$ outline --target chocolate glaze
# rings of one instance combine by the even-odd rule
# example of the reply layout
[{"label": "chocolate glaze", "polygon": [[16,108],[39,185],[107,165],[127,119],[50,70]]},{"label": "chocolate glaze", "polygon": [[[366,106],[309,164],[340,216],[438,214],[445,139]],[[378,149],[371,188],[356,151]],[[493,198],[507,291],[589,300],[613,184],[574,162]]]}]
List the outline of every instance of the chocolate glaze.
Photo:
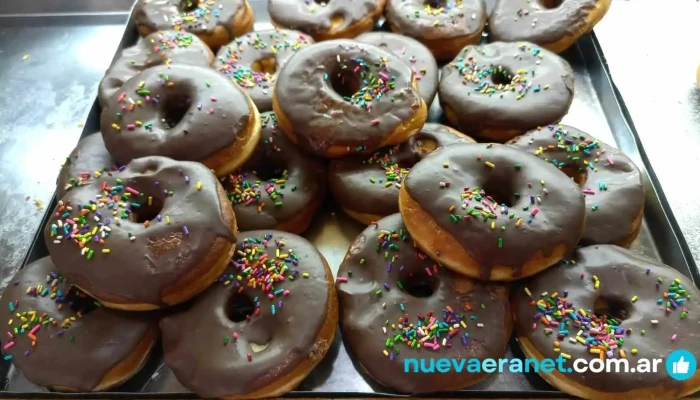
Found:
[{"label": "chocolate glaze", "polygon": [[274,58],[277,72],[285,65],[288,59],[300,49],[314,43],[312,38],[300,32],[288,30],[266,30],[252,33],[237,38],[232,42],[220,49],[212,67],[241,86],[253,101],[260,112],[271,111],[273,91],[277,75],[254,70],[253,63],[257,61]]},{"label": "chocolate glaze", "polygon": [[[568,334],[558,339],[556,332],[550,335],[544,334],[544,326],[540,319],[534,317],[538,309],[530,305],[530,299],[523,288],[528,288],[534,300],[539,300],[544,292],[564,296],[567,292],[566,301],[573,303],[572,307],[595,311],[596,300],[600,299],[623,307],[628,317],[619,324],[624,330],[631,329],[631,334],[624,334],[624,343],[620,348],[625,351],[633,368],[637,358],[665,358],[675,349],[685,349],[694,354],[700,353],[700,315],[697,311],[700,307],[700,293],[690,280],[677,271],[658,262],[617,246],[602,245],[579,248],[574,255],[575,264],[564,262],[522,283],[513,295],[513,305],[516,321],[515,326],[518,336],[527,338],[544,357],[557,358],[558,354],[554,352],[553,340],[559,341],[561,352],[571,355],[571,361],[565,361],[565,367],[572,367],[572,360],[598,358],[598,354],[592,354],[583,344],[570,342],[569,337],[575,337],[580,329],[587,335],[588,330],[570,325]],[[677,398],[685,382],[672,379],[666,371],[664,364],[659,364],[657,373],[633,373],[595,374],[591,372],[566,374],[567,378],[596,390],[611,393],[662,386],[668,390],[668,398]],[[678,277],[690,298],[677,308],[666,313],[665,300],[657,305],[657,299],[662,298],[672,281]],[[595,290],[593,278],[594,274],[600,282],[599,288]],[[681,319],[680,314],[684,308],[688,310],[686,319]],[[633,348],[638,349],[638,355],[630,355]],[[658,278],[662,278],[659,288],[655,287]],[[650,320],[659,320],[658,325],[653,325]],[[670,341],[673,334],[677,335],[675,341]],[[621,358],[616,350],[613,357]],[[596,313],[602,319],[603,313]]]},{"label": "chocolate glaze", "polygon": [[584,231],[581,240],[582,244],[618,244],[624,242],[635,229],[633,222],[638,219],[644,205],[644,192],[640,172],[631,159],[615,148],[606,144],[575,128],[563,124],[532,131],[514,140],[511,144],[561,168],[574,168],[576,172],[586,171],[586,178],[582,185],[586,203],[586,219]]},{"label": "chocolate glaze", "polygon": [[418,91],[425,102],[430,106],[436,94],[438,81],[438,67],[435,59],[430,50],[421,43],[409,37],[387,32],[370,32],[361,35],[355,38],[356,41],[373,45],[391,52],[402,60],[411,67],[418,83]]},{"label": "chocolate glaze", "polygon": [[[450,107],[456,114],[460,130],[466,133],[476,135],[481,131],[489,129],[526,131],[558,121],[567,113],[574,95],[574,74],[568,62],[555,54],[527,43],[504,43],[498,42],[477,46],[466,46],[451,63],[445,66],[439,86],[439,98],[442,105]],[[493,74],[503,77],[498,72],[499,67],[506,69],[508,75],[505,79],[509,85],[498,85],[493,82]],[[523,86],[523,79],[527,79],[527,83]],[[521,69],[523,74],[516,74]]]},{"label": "chocolate glaze", "polygon": [[[414,246],[399,214],[393,214],[368,227],[355,239],[339,269],[338,278],[347,278],[347,282],[336,282],[341,316],[340,323],[344,341],[348,349],[371,376],[384,385],[402,392],[415,393],[462,389],[475,381],[474,375],[454,371],[432,374],[404,372],[404,358],[414,358],[425,360],[475,358],[479,359],[503,357],[512,326],[507,286],[483,283],[469,279],[437,265]],[[408,323],[417,324],[420,314],[426,316],[431,311],[439,321],[445,321],[445,307],[449,307],[462,317],[456,317],[452,324],[464,321],[467,327],[460,327],[457,332],[448,342],[451,347],[442,344],[441,337],[439,350],[410,348],[403,342],[395,343],[394,349],[386,347],[386,340],[394,334],[402,334],[399,319],[408,315]],[[398,287],[400,281],[405,289],[414,284],[423,284],[433,289],[428,297],[416,297]],[[399,248],[389,249],[388,244],[382,245],[378,252],[379,236],[385,231],[397,233],[397,237],[390,241]],[[401,353],[393,355],[393,360],[381,353],[385,350],[391,353],[397,348]],[[390,256],[393,262],[384,257],[387,249]],[[395,330],[385,323],[397,325]],[[464,346],[463,336],[469,334]],[[375,293],[381,289],[381,296]],[[405,311],[399,309],[402,303]],[[383,333],[384,326],[388,334]]]},{"label": "chocolate glaze", "polygon": [[[148,27],[150,31],[161,30],[183,30],[197,34],[202,33],[211,33],[220,26],[226,29],[230,37],[234,37],[232,22],[237,13],[241,11],[245,5],[245,0],[139,0],[134,9],[135,25]],[[186,10],[188,3],[195,5],[192,9]]]},{"label": "chocolate glaze", "polygon": [[268,11],[272,20],[285,28],[299,30],[313,35],[330,31],[332,24],[331,20],[335,17],[342,16],[342,22],[334,29],[343,30],[374,14],[378,6],[378,0],[329,0],[323,5],[314,1],[300,0],[268,0]]},{"label": "chocolate glaze", "polygon": [[[272,291],[282,288],[291,292],[288,296],[279,295],[270,301],[266,292],[246,286],[248,277],[239,285],[235,277],[241,270],[240,255],[234,255],[232,265],[223,276],[195,301],[189,310],[171,315],[161,320],[165,361],[182,384],[203,398],[214,398],[228,396],[244,396],[282,379],[306,359],[322,357],[326,349],[320,349],[315,342],[327,318],[333,278],[329,269],[325,266],[323,257],[314,246],[302,237],[279,231],[250,231],[240,233],[241,242],[235,246],[239,252],[256,245],[272,260],[277,260],[278,240],[286,244],[280,249],[287,254],[294,253],[298,259],[298,265],[283,260],[288,266],[284,282],[273,282]],[[236,323],[230,318],[233,298],[243,288],[242,295],[252,300],[258,295],[260,299],[259,309],[248,318]],[[266,248],[250,239],[262,240],[268,234],[272,235]],[[268,345],[263,351],[255,352],[251,344]],[[309,272],[308,278],[301,278],[304,272]],[[237,309],[238,313],[251,310]],[[224,344],[225,338],[229,338],[228,344]],[[272,305],[276,307],[273,315]],[[247,360],[250,353],[252,361]]]},{"label": "chocolate glaze", "polygon": [[110,97],[121,88],[124,83],[138,73],[148,68],[158,65],[179,64],[209,67],[211,52],[205,43],[195,35],[182,31],[164,31],[152,33],[132,47],[124,49],[119,57],[112,64],[99,84],[98,99],[101,105],[106,104]]},{"label": "chocolate glaze", "polygon": [[98,132],[81,139],[76,147],[67,158],[61,169],[57,178],[57,198],[60,199],[73,187],[86,185],[106,173],[110,175],[113,173],[118,172],[119,168],[113,161],[111,156],[105,147],[103,138],[101,133]]},{"label": "chocolate glaze", "polygon": [[[554,166],[537,158],[505,145],[489,144],[455,144],[436,151],[427,156],[412,169],[404,183],[409,195],[433,218],[440,228],[452,236],[481,267],[481,279],[489,279],[493,266],[512,267],[516,276],[520,275],[523,264],[534,258],[539,251],[546,257],[551,255],[556,246],[562,245],[571,252],[578,242],[583,228],[585,212],[583,196],[578,186]],[[471,193],[477,189],[479,194],[483,191],[494,199],[461,199],[461,195],[467,192]],[[485,223],[482,211],[475,207],[490,208],[495,218],[491,217]],[[461,218],[458,222],[454,222],[450,215]],[[456,207],[452,213],[448,211],[452,206]],[[511,207],[501,208],[504,203]],[[441,249],[430,249],[437,253]],[[450,184],[443,188],[441,183]],[[499,248],[499,238],[503,239]],[[473,215],[467,215],[471,209]],[[461,207],[468,200],[468,205]],[[493,229],[490,222],[495,222]]]},{"label": "chocolate glaze", "polygon": [[[207,68],[179,65],[150,67],[130,79],[113,95],[103,108],[101,116],[101,128],[107,148],[117,162],[125,164],[135,158],[156,155],[165,156],[178,160],[201,161],[233,144],[245,130],[252,112],[246,94],[237,86],[216,72]],[[138,90],[148,90],[150,94],[138,95]],[[142,105],[132,105],[140,100]],[[176,125],[169,127],[169,125],[177,121]]]},{"label": "chocolate glaze", "polygon": [[[240,169],[221,181],[232,203],[239,230],[244,231],[256,229],[271,229],[282,223],[295,217],[309,207],[311,202],[325,195],[325,170],[323,162],[304,154],[292,144],[282,132],[278,130],[277,121],[274,113],[263,113],[262,118],[262,139],[248,162]],[[282,206],[275,206],[279,202],[283,202]]]},{"label": "chocolate glaze", "polygon": [[[89,298],[80,299],[77,289],[65,281],[48,257],[40,259],[20,270],[4,290],[1,300],[8,320],[15,321],[6,327],[9,332],[23,324],[16,314],[34,311],[39,317],[46,312],[46,319],[53,318],[56,323],[43,325],[35,332],[36,346],[31,345],[32,341],[28,336],[31,328],[22,333],[14,332],[14,339],[9,339],[3,334],[3,347],[13,341],[13,345],[2,353],[12,356],[12,362],[28,380],[42,386],[68,388],[84,392],[94,390],[109,371],[136,350],[137,345],[156,329],[156,321],[143,313],[126,313],[99,307],[85,313],[77,314],[83,309],[78,303],[90,304],[88,309],[93,308],[94,300]],[[44,296],[26,293],[29,287],[35,288],[42,284],[48,293]],[[16,302],[14,312],[7,308],[10,302]],[[77,318],[66,326],[64,322],[70,318]],[[51,298],[59,290],[63,295]],[[55,278],[57,285],[51,286]]]},{"label": "chocolate glaze", "polygon": [[[293,126],[295,135],[301,147],[313,152],[320,152],[332,145],[347,146],[352,149],[372,151],[402,123],[407,123],[421,105],[421,98],[412,85],[413,73],[410,67],[394,55],[376,47],[349,40],[332,40],[319,43],[299,51],[280,72],[275,89],[276,101],[285,117]],[[343,70],[341,65],[347,65],[347,71],[353,71],[359,67],[357,59],[361,59],[367,66],[368,72],[379,79],[379,72],[395,79],[395,88],[368,103],[362,103],[356,98],[351,102],[346,100],[333,89],[331,82]],[[359,80],[359,71],[349,79]],[[371,110],[366,109],[371,103]]]},{"label": "chocolate glaze", "polygon": [[587,24],[587,19],[590,13],[601,0],[570,0],[562,1],[560,5],[555,8],[549,9],[542,6],[540,2],[527,0],[497,0],[489,20],[489,32],[492,40],[506,42],[527,41],[541,45],[545,45],[556,42],[566,36],[572,35],[582,30]]},{"label": "chocolate glaze", "polygon": [[[344,208],[361,213],[366,213],[384,216],[398,212],[398,200],[399,190],[405,177],[414,165],[436,148],[457,143],[474,142],[471,138],[460,134],[448,127],[434,123],[427,123],[420,132],[401,145],[385,147],[377,151],[371,156],[355,156],[331,160],[329,167],[329,186],[336,202]],[[389,174],[399,175],[391,181],[387,179]]]},{"label": "chocolate glaze", "polygon": [[427,1],[423,0],[389,0],[386,7],[386,17],[393,30],[402,34],[419,39],[430,40],[450,39],[476,35],[483,30],[487,16],[486,6],[483,0],[467,0],[459,1],[460,6],[456,6],[457,0],[435,1],[441,6],[430,6],[429,11],[426,5]]},{"label": "chocolate glaze", "polygon": [[[141,206],[113,207],[119,210],[114,216],[107,207],[97,208],[103,214],[99,223],[94,220],[95,212],[87,214],[88,232],[104,223],[112,230],[102,244],[93,242],[91,235],[85,246],[94,251],[92,259],[88,259],[71,239],[60,228],[57,233],[64,238],[55,243],[57,235],[51,232],[64,211],[58,205],[44,231],[44,235],[51,258],[62,273],[78,286],[95,296],[133,303],[161,304],[162,291],[171,286],[193,269],[209,254],[216,238],[221,237],[235,243],[235,236],[229,227],[231,222],[224,219],[218,193],[224,192],[214,175],[202,164],[191,162],[178,162],[162,157],[147,157],[130,162],[124,171],[114,177],[104,176],[88,186],[73,188],[63,199],[63,204],[73,206],[70,217],[77,220],[83,206],[90,205],[102,191],[103,184],[108,188],[117,187],[119,178],[124,188],[129,187],[144,195],[134,195]],[[154,206],[148,208],[147,197],[152,197]],[[122,218],[122,211],[127,209],[130,218]],[[146,226],[140,219],[148,219],[151,226]],[[117,195],[120,202],[125,191],[121,191]],[[103,254],[101,249],[109,249],[111,253]],[[201,181],[201,190],[196,189]],[[162,216],[160,222],[155,215]],[[171,195],[163,191],[172,191]]]}]

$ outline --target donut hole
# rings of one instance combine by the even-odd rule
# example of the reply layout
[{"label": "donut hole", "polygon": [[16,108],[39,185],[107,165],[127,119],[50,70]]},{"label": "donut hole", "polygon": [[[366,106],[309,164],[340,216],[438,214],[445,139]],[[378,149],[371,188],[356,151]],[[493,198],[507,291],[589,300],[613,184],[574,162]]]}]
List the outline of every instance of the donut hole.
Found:
[{"label": "donut hole", "polygon": [[261,59],[256,60],[252,63],[251,67],[253,71],[260,73],[272,75],[276,73],[278,69],[277,59],[273,57],[266,57]]},{"label": "donut hole", "polygon": [[321,6],[325,7],[331,0],[314,0],[314,4],[315,3]]},{"label": "donut hole", "polygon": [[403,283],[403,290],[413,297],[420,298],[425,298],[429,297],[433,295],[437,288],[437,281],[434,279],[424,279],[429,277],[417,278],[418,277],[406,279]]},{"label": "donut hole", "polygon": [[67,291],[62,302],[70,307],[71,310],[77,314],[86,315],[100,307],[99,303],[94,299],[90,297],[76,287],[72,285]]},{"label": "donut hole", "polygon": [[415,150],[421,153],[429,153],[437,149],[438,145],[437,141],[433,139],[421,139],[416,141],[415,142]]},{"label": "donut hole", "polygon": [[447,0],[425,0],[422,5],[432,8],[436,9],[437,8],[445,8],[447,5]]},{"label": "donut hole", "polygon": [[275,165],[275,163],[269,162],[262,166],[257,167],[254,172],[258,179],[262,181],[274,181],[284,179],[285,175],[286,168],[281,165]]},{"label": "donut hole", "polygon": [[507,85],[511,84],[513,79],[514,75],[509,69],[501,66],[496,66],[498,67],[494,67],[490,75],[490,78],[493,84],[498,85]]},{"label": "donut hole", "polygon": [[563,2],[563,0],[538,0],[539,3],[543,8],[548,9],[554,9],[559,7]]},{"label": "donut hole", "polygon": [[167,130],[176,126],[186,115],[191,105],[191,102],[188,96],[184,95],[172,94],[161,100],[162,107],[161,110],[161,118]]},{"label": "donut hole", "polygon": [[574,181],[579,187],[583,187],[586,181],[587,177],[587,172],[585,168],[578,167],[574,165],[565,165],[559,169],[569,177],[574,180]]},{"label": "donut hole", "polygon": [[352,98],[352,96],[359,92],[361,85],[360,78],[353,73],[355,66],[353,62],[349,62],[346,67],[340,69],[330,77],[330,84],[333,91],[348,101]]},{"label": "donut hole", "polygon": [[233,322],[241,322],[246,320],[255,312],[255,304],[248,296],[243,293],[235,293],[229,300],[227,305],[226,312],[227,318]]},{"label": "donut hole", "polygon": [[144,223],[156,219],[163,209],[163,205],[162,201],[156,198],[147,199],[140,199],[139,197],[138,202],[132,201],[131,212],[129,216],[129,220],[136,223]]},{"label": "donut hole", "polygon": [[621,321],[629,318],[632,311],[629,305],[629,300],[625,301],[622,299],[616,297],[606,296],[599,296],[596,300],[594,304],[593,312],[600,318],[604,316],[611,317]]},{"label": "donut hole", "polygon": [[517,201],[511,186],[506,182],[492,180],[487,182],[481,188],[485,196],[490,198],[499,205],[504,205],[507,207],[512,207]]},{"label": "donut hole", "polygon": [[330,20],[331,24],[331,29],[335,29],[341,26],[345,21],[345,17],[341,14],[334,14],[331,18]]},{"label": "donut hole", "polygon": [[249,344],[251,349],[254,353],[258,353],[265,350],[269,345],[269,342],[262,344],[251,342]]},{"label": "donut hole", "polygon": [[179,7],[181,11],[191,11],[197,9],[199,5],[199,0],[182,0],[180,3]]}]

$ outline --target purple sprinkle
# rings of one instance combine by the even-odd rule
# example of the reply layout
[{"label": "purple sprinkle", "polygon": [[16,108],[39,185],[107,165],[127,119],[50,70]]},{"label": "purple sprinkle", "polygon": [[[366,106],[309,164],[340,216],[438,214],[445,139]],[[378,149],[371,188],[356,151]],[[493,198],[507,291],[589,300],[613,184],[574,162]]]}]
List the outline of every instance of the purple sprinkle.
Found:
[{"label": "purple sprinkle", "polygon": [[63,335],[64,333],[64,331],[63,330],[59,330],[57,333],[57,337],[58,335],[59,337]]},{"label": "purple sprinkle", "polygon": [[533,317],[533,319],[539,319],[541,318],[543,314],[541,312],[537,312]]},{"label": "purple sprinkle", "polygon": [[567,297],[568,295],[568,290],[564,290],[564,296],[562,297]]},{"label": "purple sprinkle", "polygon": [[659,281],[658,283],[657,281],[655,285],[657,290],[658,288],[659,290],[660,285]]},{"label": "purple sprinkle", "polygon": [[159,103],[159,100],[155,97],[152,98],[152,99],[154,103]]},{"label": "purple sprinkle", "polygon": [[462,342],[463,346],[467,346],[467,338],[463,336],[462,337]]},{"label": "purple sprinkle", "polygon": [[50,272],[49,275],[52,279],[55,279],[57,276],[55,272]]},{"label": "purple sprinkle", "polygon": [[14,285],[16,286],[20,283],[19,280],[15,280],[17,281],[14,281]]},{"label": "purple sprinkle", "polygon": [[98,203],[94,200],[90,200],[89,202],[92,204],[96,205]]},{"label": "purple sprinkle", "polygon": [[161,214],[158,214],[157,217],[158,221],[162,221],[162,217]]},{"label": "purple sprinkle", "polygon": [[93,240],[94,242],[98,243],[99,241],[100,240],[98,235],[94,235]]},{"label": "purple sprinkle", "polygon": [[102,218],[102,214],[98,211],[96,211],[96,215],[100,218]]},{"label": "purple sprinkle", "polygon": [[646,272],[647,276],[648,275],[650,274],[650,270],[648,267],[645,272]]},{"label": "purple sprinkle", "polygon": [[188,183],[189,183],[190,179],[189,180],[189,176],[185,176],[185,182]]},{"label": "purple sprinkle", "polygon": [[389,355],[390,361],[394,361],[394,354],[392,351]]},{"label": "purple sprinkle", "polygon": [[24,352],[24,355],[25,357],[29,355],[30,353],[28,350]]},{"label": "purple sprinkle", "polygon": [[400,273],[401,272],[403,271],[405,267],[402,265],[399,269]]},{"label": "purple sprinkle", "polygon": [[119,172],[121,172],[126,169],[126,168],[125,164],[124,166],[120,166],[118,169]]},{"label": "purple sprinkle", "polygon": [[108,217],[105,221],[105,225],[109,225],[111,223],[111,219],[109,218]]},{"label": "purple sprinkle", "polygon": [[178,172],[182,177],[183,173],[182,169],[178,169]]},{"label": "purple sprinkle", "polygon": [[296,266],[298,266],[298,260],[294,259],[293,261],[292,259],[292,264]]},{"label": "purple sprinkle", "polygon": [[391,272],[393,265],[393,263],[392,262],[388,262],[387,267],[387,272]]},{"label": "purple sprinkle", "polygon": [[390,290],[390,285],[389,287],[388,283],[385,282],[384,284],[384,288],[388,291]]},{"label": "purple sprinkle", "polygon": [[153,184],[155,184],[155,186],[159,186],[159,181],[157,181]]},{"label": "purple sprinkle", "polygon": [[185,226],[183,226],[183,233],[184,231],[185,235],[189,235],[189,231],[187,227]]},{"label": "purple sprinkle", "polygon": [[282,300],[279,300],[278,303],[278,308],[282,309],[281,308],[283,307],[283,303]]}]

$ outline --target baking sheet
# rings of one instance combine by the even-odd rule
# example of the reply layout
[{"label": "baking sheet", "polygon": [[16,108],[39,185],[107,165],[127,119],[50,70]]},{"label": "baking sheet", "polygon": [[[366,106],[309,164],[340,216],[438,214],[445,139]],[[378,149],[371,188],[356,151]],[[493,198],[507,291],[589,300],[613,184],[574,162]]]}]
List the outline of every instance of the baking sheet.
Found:
[{"label": "baking sheet", "polygon": [[[583,37],[563,55],[570,62],[576,73],[574,101],[568,114],[562,122],[576,127],[607,143],[615,145],[630,156],[641,169],[646,191],[645,217],[640,235],[630,248],[674,267],[697,283],[699,274],[644,152],[641,147],[623,103],[610,79],[603,55],[593,33]],[[362,375],[355,366],[342,344],[339,331],[334,344],[325,358],[289,397],[361,397],[382,395],[391,396],[395,394]],[[329,199],[304,236],[317,246],[328,260],[332,270],[336,273],[348,247],[364,227],[343,214]],[[105,396],[110,397],[194,397],[176,379],[170,370],[160,362],[162,355],[159,348],[154,353],[145,367],[133,378]],[[549,397],[561,395],[535,374],[513,374],[508,372],[493,375],[486,380],[464,391],[445,394],[441,396],[500,397]],[[0,365],[0,374],[6,376],[3,397],[37,397],[42,392],[49,396],[83,397],[78,394],[48,394],[47,390],[30,383],[7,362]],[[262,20],[267,16],[265,0],[250,0],[257,17],[256,30],[269,29],[272,25]],[[32,250],[26,259],[25,264],[48,254],[39,230]],[[83,137],[99,129],[99,106],[95,103],[86,122]],[[135,44],[139,37],[130,18],[119,49]],[[430,120],[445,123],[436,98],[430,111]],[[525,357],[512,338],[506,357]]]}]

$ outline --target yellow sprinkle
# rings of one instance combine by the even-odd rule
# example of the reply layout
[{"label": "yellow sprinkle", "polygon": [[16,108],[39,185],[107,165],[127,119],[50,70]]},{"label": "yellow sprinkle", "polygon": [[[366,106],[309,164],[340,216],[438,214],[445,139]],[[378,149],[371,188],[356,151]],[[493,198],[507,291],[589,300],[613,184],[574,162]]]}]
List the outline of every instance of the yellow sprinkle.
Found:
[{"label": "yellow sprinkle", "polygon": [[107,254],[111,253],[110,252],[110,249],[104,249],[103,248],[102,253]]},{"label": "yellow sprinkle", "polygon": [[585,340],[580,336],[578,336],[577,335],[576,340],[582,344],[586,344]]},{"label": "yellow sprinkle", "polygon": [[554,348],[553,351],[558,353],[562,350],[558,348]]},{"label": "yellow sprinkle", "polygon": [[633,348],[631,351],[632,354],[634,355],[638,353],[638,352],[637,348]]},{"label": "yellow sprinkle", "polygon": [[540,183],[543,185],[545,185],[545,180],[540,180]]},{"label": "yellow sprinkle", "polygon": [[682,281],[678,278],[677,277],[674,281],[678,284],[682,283],[680,282]]},{"label": "yellow sprinkle", "polygon": [[597,289],[598,289],[600,285],[600,281],[596,281],[594,285],[594,288]]},{"label": "yellow sprinkle", "polygon": [[383,350],[383,354],[388,357],[389,355],[388,351],[387,350]]},{"label": "yellow sprinkle", "polygon": [[515,226],[518,227],[521,225],[523,220],[520,218],[518,218],[518,219]]},{"label": "yellow sprinkle", "polygon": [[619,349],[619,353],[621,358],[626,358],[626,355],[624,350],[623,349]]},{"label": "yellow sprinkle", "polygon": [[494,168],[495,166],[495,164],[489,161],[485,162],[485,165],[491,168]]},{"label": "yellow sprinkle", "polygon": [[572,357],[569,354],[565,353],[561,352],[563,353],[560,353],[561,356],[566,359],[570,359]]},{"label": "yellow sprinkle", "polygon": [[148,205],[151,206],[152,204],[152,198],[150,195],[148,198]]},{"label": "yellow sprinkle", "polygon": [[166,221],[166,224],[170,224],[170,217],[168,216],[165,217]]},{"label": "yellow sprinkle", "polygon": [[491,225],[491,229],[494,229],[495,227],[495,221],[492,221]]},{"label": "yellow sprinkle", "polygon": [[639,296],[633,296],[631,299],[631,300],[633,303],[637,301],[638,297]]},{"label": "yellow sprinkle", "polygon": [[8,325],[12,325],[13,321],[13,319],[11,319],[8,321]]},{"label": "yellow sprinkle", "polygon": [[29,56],[31,55],[28,54],[24,55],[22,59],[25,60],[27,60],[31,57]]},{"label": "yellow sprinkle", "polygon": [[529,288],[525,287],[524,289],[526,294],[531,297],[531,290],[530,292]]},{"label": "yellow sprinkle", "polygon": [[595,354],[600,354],[601,350],[596,348],[591,348],[590,351],[590,353]]},{"label": "yellow sprinkle", "polygon": [[200,182],[198,182],[196,186],[197,190],[200,191],[201,191],[203,184]]},{"label": "yellow sprinkle", "polygon": [[308,278],[310,276],[308,272],[305,272],[301,275],[305,278]]},{"label": "yellow sprinkle", "polygon": [[558,294],[558,292],[554,291],[556,292],[554,292],[549,296],[552,298],[556,298]]},{"label": "yellow sprinkle", "polygon": [[466,323],[462,320],[461,322],[460,320],[460,325],[464,328],[466,329],[467,327]]}]

